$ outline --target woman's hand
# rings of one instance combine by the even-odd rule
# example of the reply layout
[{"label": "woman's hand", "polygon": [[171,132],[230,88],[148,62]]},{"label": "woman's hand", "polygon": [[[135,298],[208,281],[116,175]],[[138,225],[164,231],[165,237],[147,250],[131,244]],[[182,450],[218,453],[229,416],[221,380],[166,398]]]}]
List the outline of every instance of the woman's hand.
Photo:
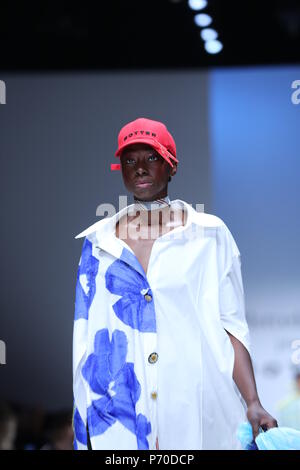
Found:
[{"label": "woman's hand", "polygon": [[253,435],[254,440],[259,433],[259,427],[261,427],[265,430],[278,426],[277,422],[262,406],[258,400],[249,404],[247,410],[247,417],[252,427]]}]

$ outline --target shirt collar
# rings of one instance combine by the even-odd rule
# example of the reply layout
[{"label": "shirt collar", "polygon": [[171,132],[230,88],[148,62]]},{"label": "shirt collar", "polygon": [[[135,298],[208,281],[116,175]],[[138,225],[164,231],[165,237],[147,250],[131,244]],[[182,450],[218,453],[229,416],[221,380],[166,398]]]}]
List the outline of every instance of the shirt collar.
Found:
[{"label": "shirt collar", "polygon": [[[75,236],[75,240],[76,239],[88,236],[96,232],[97,239],[98,238],[110,235],[115,228],[116,222],[126,213],[129,208],[133,208],[134,204],[132,204],[121,209],[121,210],[111,217],[107,217],[95,223],[86,229],[82,232]],[[171,200],[171,204],[182,204],[186,208],[187,212],[187,220],[183,230],[185,230],[190,227],[191,224],[195,224],[199,226],[206,227],[215,227],[222,223],[221,219],[214,215],[196,211],[190,204],[180,199]]]}]

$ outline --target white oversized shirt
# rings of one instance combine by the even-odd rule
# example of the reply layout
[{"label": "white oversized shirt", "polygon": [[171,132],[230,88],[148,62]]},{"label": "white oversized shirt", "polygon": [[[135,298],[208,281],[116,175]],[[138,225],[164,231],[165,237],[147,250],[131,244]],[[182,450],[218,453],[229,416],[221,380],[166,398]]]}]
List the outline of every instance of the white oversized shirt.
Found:
[{"label": "white oversized shirt", "polygon": [[116,237],[116,222],[133,204],[124,208],[113,216],[102,219],[74,238],[85,237],[77,275],[73,344],[74,449],[87,449],[87,424],[92,449],[154,449],[157,435],[160,450],[241,449],[236,433],[238,425],[246,419],[246,406],[233,380],[234,350],[226,330],[239,339],[251,354],[248,325],[246,319],[240,253],[232,235],[225,223],[217,216],[196,211],[191,205],[179,199],[170,202],[173,207],[185,207],[187,211],[187,222],[154,240],[146,275],[133,250],[120,238]]}]

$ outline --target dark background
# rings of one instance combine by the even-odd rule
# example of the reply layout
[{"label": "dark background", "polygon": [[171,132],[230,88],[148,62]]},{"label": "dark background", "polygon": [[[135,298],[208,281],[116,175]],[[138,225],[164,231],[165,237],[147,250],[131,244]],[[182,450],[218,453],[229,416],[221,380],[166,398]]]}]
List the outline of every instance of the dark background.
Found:
[{"label": "dark background", "polygon": [[4,0],[1,4],[0,39],[1,49],[1,69],[20,70],[30,70],[111,69],[171,68],[185,67],[194,68],[216,66],[299,63],[300,45],[300,5],[298,0],[209,0],[206,8],[201,11],[210,14],[214,20],[211,27],[216,29],[222,42],[225,46],[220,54],[210,55],[204,51],[203,42],[199,35],[199,28],[193,21],[195,12],[188,8],[186,0],[161,0],[141,1],[137,0],[91,1],[82,2],[51,0],[35,3]]}]

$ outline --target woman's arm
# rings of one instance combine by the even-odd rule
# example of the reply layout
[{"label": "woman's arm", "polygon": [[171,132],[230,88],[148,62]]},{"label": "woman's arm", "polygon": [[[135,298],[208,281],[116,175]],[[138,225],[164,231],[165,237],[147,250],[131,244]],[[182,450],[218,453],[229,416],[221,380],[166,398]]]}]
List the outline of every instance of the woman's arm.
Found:
[{"label": "woman's arm", "polygon": [[247,405],[247,417],[252,427],[254,439],[258,434],[260,425],[264,430],[279,426],[277,422],[262,406],[258,396],[252,363],[249,353],[243,344],[239,340],[226,330],[225,330],[229,336],[234,349],[235,357],[234,363],[233,378],[239,390]]}]

